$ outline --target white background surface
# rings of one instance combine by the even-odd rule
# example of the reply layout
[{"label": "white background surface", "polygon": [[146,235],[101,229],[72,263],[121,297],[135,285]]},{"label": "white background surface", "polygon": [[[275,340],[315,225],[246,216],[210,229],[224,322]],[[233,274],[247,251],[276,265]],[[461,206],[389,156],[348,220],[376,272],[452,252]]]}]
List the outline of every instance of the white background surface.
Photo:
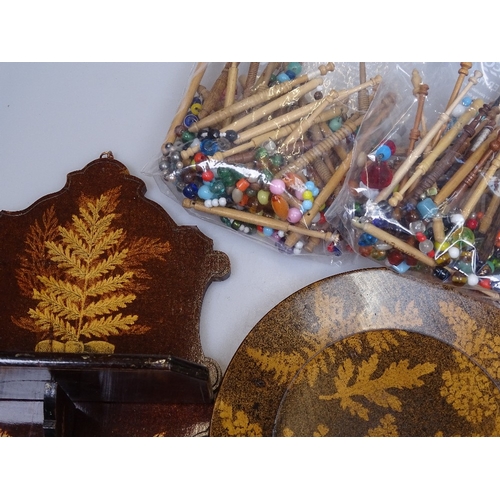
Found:
[{"label": "white background surface", "polygon": [[317,280],[358,267],[374,267],[373,263],[361,257],[347,255],[332,263],[327,256],[324,261],[286,255],[235,232],[197,218],[161,192],[155,180],[141,171],[160,155],[160,149],[188,82],[194,63],[0,63],[0,209],[14,211],[25,209],[42,196],[62,190],[68,173],[82,168],[106,151],[112,151],[115,158],[127,166],[131,174],[141,178],[147,186],[146,197],[158,202],[178,225],[195,225],[213,241],[214,249],[227,253],[231,264],[231,275],[226,281],[212,283],[207,289],[200,319],[200,335],[204,353],[218,362],[224,372],[241,342],[255,324],[278,303],[297,290]]}]

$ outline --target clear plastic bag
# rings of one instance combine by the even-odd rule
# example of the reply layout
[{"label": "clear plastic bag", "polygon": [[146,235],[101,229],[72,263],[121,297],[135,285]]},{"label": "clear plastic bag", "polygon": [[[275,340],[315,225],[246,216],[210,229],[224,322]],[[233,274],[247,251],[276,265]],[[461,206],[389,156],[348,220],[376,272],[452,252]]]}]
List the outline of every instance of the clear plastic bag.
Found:
[{"label": "clear plastic bag", "polygon": [[336,227],[353,250],[400,273],[417,273],[434,281],[459,287],[495,300],[500,299],[500,242],[499,179],[496,173],[500,163],[498,134],[500,63],[399,63],[386,73],[355,140],[352,164],[340,193],[325,214],[326,219]]},{"label": "clear plastic bag", "polygon": [[194,65],[190,81],[157,158],[142,171],[154,177],[163,193],[172,197],[198,217],[239,232],[246,237],[272,247],[286,254],[341,259],[346,247],[339,232],[326,219],[324,214],[339,192],[350,164],[355,135],[389,63],[346,63],[308,62],[304,63],[199,63]]}]

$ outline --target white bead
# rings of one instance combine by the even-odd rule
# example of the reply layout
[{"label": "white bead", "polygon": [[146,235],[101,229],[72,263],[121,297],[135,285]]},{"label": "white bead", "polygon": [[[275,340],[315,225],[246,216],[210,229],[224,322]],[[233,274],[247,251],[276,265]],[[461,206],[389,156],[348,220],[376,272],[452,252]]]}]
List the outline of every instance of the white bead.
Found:
[{"label": "white bead", "polygon": [[214,205],[212,205],[212,200],[208,199],[204,201],[204,203],[205,207],[210,208]]},{"label": "white bead", "polygon": [[295,244],[295,248],[300,249],[302,249],[304,245],[305,244],[301,241],[299,241]]},{"label": "white bead", "polygon": [[460,255],[460,251],[457,247],[453,246],[448,249],[448,253],[451,259],[457,259]]},{"label": "white bead", "polygon": [[223,197],[222,197],[218,200],[219,206],[224,207],[225,207],[227,203],[227,199]]},{"label": "white bead", "polygon": [[293,252],[296,256],[297,255],[301,254],[301,248],[294,247]]},{"label": "white bead", "polygon": [[278,235],[281,239],[282,238],[285,236],[285,232],[281,230],[279,232],[278,230]]},{"label": "white bead", "polygon": [[467,110],[467,108],[461,104],[458,104],[453,110],[451,114],[453,117],[458,118],[464,114]]},{"label": "white bead", "polygon": [[469,274],[468,277],[467,282],[468,280],[468,285],[472,286],[476,286],[479,282],[479,278],[474,274]]},{"label": "white bead", "polygon": [[452,215],[451,215],[450,219],[453,224],[459,226],[463,226],[465,220],[463,216],[463,215],[457,213]]},{"label": "white bead", "polygon": [[217,199],[213,199],[211,200],[212,206],[213,207],[218,207],[219,205],[219,200]]}]

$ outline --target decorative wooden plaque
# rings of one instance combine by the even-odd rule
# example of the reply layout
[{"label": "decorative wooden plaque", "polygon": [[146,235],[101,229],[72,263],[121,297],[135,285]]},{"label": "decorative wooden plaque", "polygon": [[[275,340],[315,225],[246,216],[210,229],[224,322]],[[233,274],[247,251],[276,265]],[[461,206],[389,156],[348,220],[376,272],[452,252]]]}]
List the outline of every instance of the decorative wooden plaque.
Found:
[{"label": "decorative wooden plaque", "polygon": [[[217,363],[204,355],[199,336],[199,319],[204,295],[209,283],[229,277],[230,265],[226,254],[213,250],[212,242],[195,227],[178,226],[159,205],[145,197],[146,186],[108,152],[81,170],[70,173],[63,189],[40,199],[24,211],[0,213],[0,291],[4,299],[0,304],[0,376],[5,381],[0,386],[0,435],[74,434],[79,435],[198,435],[210,417],[214,390],[219,386],[221,374]],[[57,408],[64,417],[56,422],[55,412]]]}]

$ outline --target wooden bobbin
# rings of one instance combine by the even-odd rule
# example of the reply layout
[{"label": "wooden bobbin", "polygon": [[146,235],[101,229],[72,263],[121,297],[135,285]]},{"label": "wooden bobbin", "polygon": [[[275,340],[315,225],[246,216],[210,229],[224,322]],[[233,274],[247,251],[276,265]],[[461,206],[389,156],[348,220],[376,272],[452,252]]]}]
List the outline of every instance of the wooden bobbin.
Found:
[{"label": "wooden bobbin", "polygon": [[306,116],[303,120],[300,120],[297,126],[289,136],[285,139],[284,144],[291,144],[304,135],[314,122],[317,116],[319,116],[324,109],[336,102],[341,101],[353,94],[365,89],[378,86],[382,80],[382,76],[378,75],[362,84],[347,90],[339,91],[332,90],[322,99],[317,102],[317,106],[314,107],[311,113]]},{"label": "wooden bobbin", "polygon": [[257,79],[258,71],[260,66],[260,62],[250,62],[248,71],[243,90],[243,98],[247,98],[253,93],[255,84]]},{"label": "wooden bobbin", "polygon": [[[407,200],[409,204],[416,205],[421,195],[429,189],[444,175],[460,156],[460,152],[462,147],[474,134],[476,127],[486,114],[488,110],[487,104],[479,108],[479,113],[473,112],[474,116],[471,122],[466,124],[459,135],[455,140],[446,150],[442,156],[427,173],[422,176],[420,180],[411,193]],[[482,100],[475,100],[471,108],[477,111],[477,107],[482,103]]]},{"label": "wooden bobbin", "polygon": [[[224,108],[228,108],[230,106],[234,103],[237,86],[238,74],[238,63],[232,62],[229,69],[228,73],[227,84],[225,92],[224,101]],[[230,117],[226,119],[229,123],[231,119]]]},{"label": "wooden bobbin", "polygon": [[497,193],[493,192],[492,197],[484,214],[480,221],[478,232],[485,235],[490,228],[495,215],[497,212],[500,205],[500,197]]},{"label": "wooden bobbin", "polygon": [[195,133],[204,128],[212,126],[220,123],[230,116],[234,116],[242,112],[276,98],[290,91],[295,87],[315,78],[326,75],[328,72],[333,71],[335,67],[333,63],[329,63],[326,65],[321,65],[318,69],[300,76],[292,80],[281,83],[274,86],[255,93],[247,98],[236,102],[230,107],[217,111],[202,119],[190,126],[188,130]]},{"label": "wooden bobbin", "polygon": [[275,218],[257,215],[235,209],[223,207],[206,207],[203,203],[185,198],[182,203],[183,208],[192,209],[209,214],[236,220],[245,223],[269,227],[273,229],[286,232],[293,231],[305,236],[317,237],[326,241],[331,241],[338,242],[339,236],[330,232],[317,231],[303,228]]},{"label": "wooden bobbin", "polygon": [[282,177],[291,172],[297,172],[308,165],[318,157],[328,152],[332,148],[334,144],[337,144],[344,140],[347,136],[353,133],[361,123],[364,117],[360,116],[357,116],[352,120],[347,120],[338,131],[334,132],[331,136],[327,137],[320,143],[314,146],[296,160],[276,173],[275,177],[278,178]]},{"label": "wooden bobbin", "polygon": [[417,89],[413,91],[417,98],[417,111],[415,116],[414,125],[409,135],[409,143],[407,151],[407,157],[413,150],[416,142],[417,142],[421,135],[420,130],[423,114],[424,105],[428,94],[429,86],[425,84],[419,84]]},{"label": "wooden bobbin", "polygon": [[[367,89],[361,89],[358,94],[358,111],[365,114],[368,109],[370,102]],[[359,62],[359,81],[361,85],[367,82],[366,75],[366,62]]]},{"label": "wooden bobbin", "polygon": [[441,189],[434,198],[435,204],[439,206],[452,196],[456,197],[456,190],[462,185],[467,177],[480,163],[483,164],[487,162],[496,151],[500,150],[500,143],[498,135],[492,133],[485,142],[480,145]]},{"label": "wooden bobbin", "polygon": [[205,117],[212,113],[216,108],[221,99],[222,95],[226,88],[228,79],[229,70],[232,63],[227,62],[219,75],[210,91],[208,96],[205,100],[198,116],[199,120],[201,120]]},{"label": "wooden bobbin", "polygon": [[182,124],[187,109],[189,108],[196,93],[209,63],[203,62],[197,63],[191,80],[178,108],[178,110],[172,121],[163,144],[162,147],[162,152],[166,153],[165,148],[166,144],[174,142],[176,138],[175,131],[176,127]]},{"label": "wooden bobbin", "polygon": [[473,211],[479,200],[484,193],[488,187],[489,182],[491,181],[500,166],[500,156],[498,152],[495,157],[492,161],[489,167],[483,175],[479,177],[478,181],[473,191],[467,200],[465,204],[461,209],[461,213],[466,220]]},{"label": "wooden bobbin", "polygon": [[[458,71],[458,77],[449,99],[446,108],[450,107],[455,100],[458,95],[463,84],[464,79],[469,75],[469,71],[472,67],[472,62],[460,62],[460,68]],[[436,146],[445,130],[446,126],[447,125],[443,124],[434,138],[432,142],[432,147]]]},{"label": "wooden bobbin", "polygon": [[351,219],[351,224],[356,228],[361,230],[388,244],[404,253],[413,257],[420,262],[432,268],[436,267],[436,262],[431,258],[416,248],[410,245],[389,233],[368,222],[361,222],[357,219]]},{"label": "wooden bobbin", "polygon": [[454,109],[462,100],[472,86],[477,84],[479,79],[483,74],[479,71],[475,71],[473,76],[469,78],[469,82],[451,105],[447,108],[445,112],[441,114],[434,125],[425,136],[421,139],[419,143],[394,174],[391,182],[388,186],[381,190],[375,199],[376,203],[386,200],[392,193],[398,184],[413,166],[442,125],[446,124],[451,118],[451,114]]}]

